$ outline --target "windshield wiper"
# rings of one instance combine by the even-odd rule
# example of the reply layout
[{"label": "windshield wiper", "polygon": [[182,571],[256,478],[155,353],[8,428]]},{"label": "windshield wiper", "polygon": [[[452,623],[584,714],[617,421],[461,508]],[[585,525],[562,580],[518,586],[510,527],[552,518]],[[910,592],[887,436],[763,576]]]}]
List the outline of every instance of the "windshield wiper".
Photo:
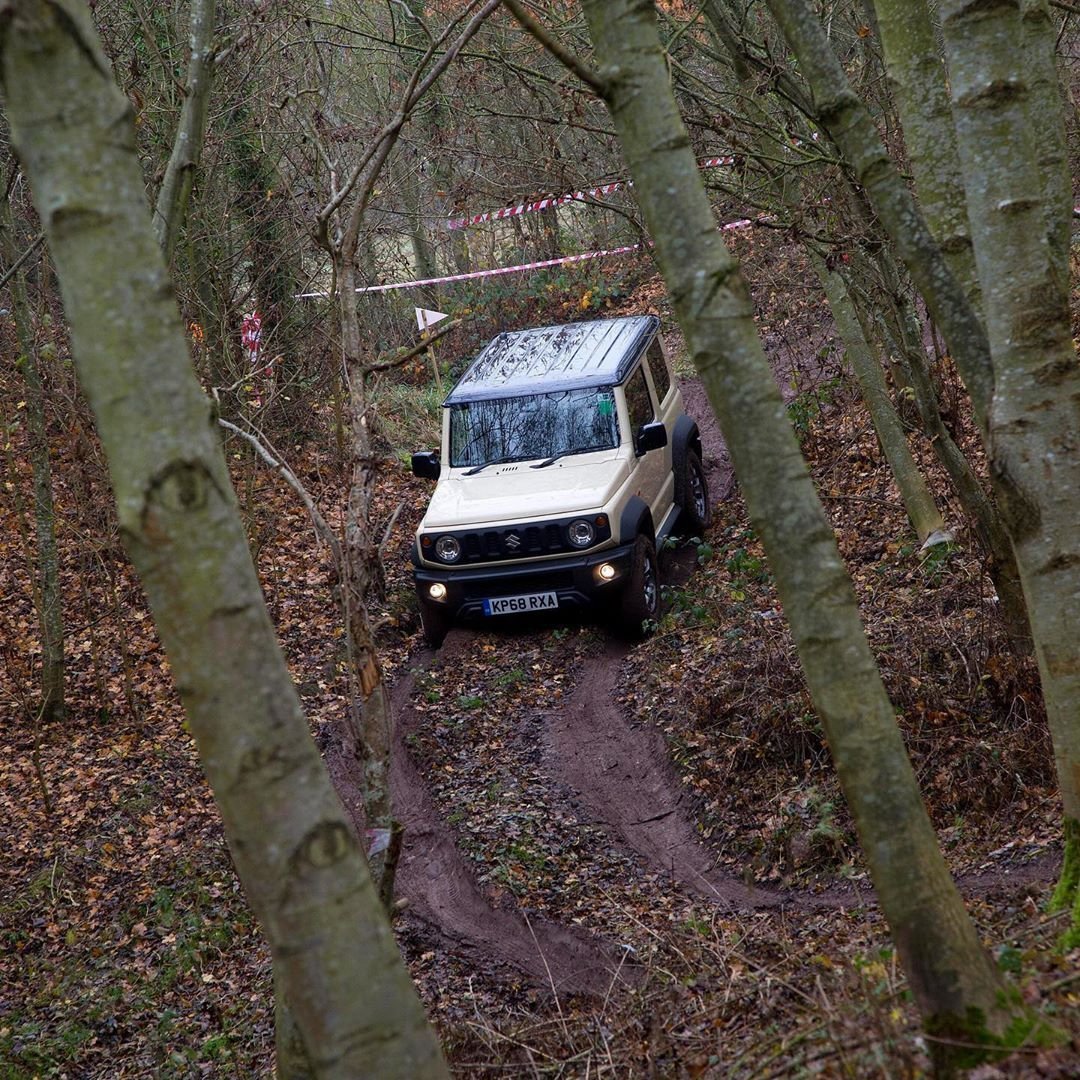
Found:
[{"label": "windshield wiper", "polygon": [[563,452],[552,456],[542,461],[528,466],[532,469],[540,469],[551,465],[562,457],[566,455],[567,452]]},{"label": "windshield wiper", "polygon": [[537,469],[549,466],[564,457],[573,454],[577,454],[607,449],[610,447],[602,445],[592,446],[580,447],[558,453],[542,461],[528,466],[532,469]]},{"label": "windshield wiper", "polygon": [[519,457],[502,457],[485,462],[466,471],[463,476],[473,476],[489,466],[503,464],[521,460]]}]

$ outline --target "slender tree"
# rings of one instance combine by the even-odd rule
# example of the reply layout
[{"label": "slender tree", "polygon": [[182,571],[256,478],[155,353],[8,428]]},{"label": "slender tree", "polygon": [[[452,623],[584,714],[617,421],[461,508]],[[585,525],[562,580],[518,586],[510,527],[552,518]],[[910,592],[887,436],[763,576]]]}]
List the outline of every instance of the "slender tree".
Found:
[{"label": "slender tree", "polygon": [[346,1079],[362,1075],[405,1078],[445,1076],[444,1065],[384,916],[358,843],[315,748],[268,618],[244,537],[210,405],[192,375],[180,320],[146,208],[142,177],[134,150],[130,105],[116,86],[84,5],[73,0],[4,0],[0,5],[0,70],[14,142],[24,164],[59,276],[81,381],[95,414],[115,490],[121,532],[147,593],[250,902],[264,929],[315,1076]]},{"label": "slender tree", "polygon": [[983,430],[994,382],[987,334],[966,292],[953,274],[903,178],[894,165],[866,107],[852,89],[813,7],[805,0],[768,0],[768,6],[798,61],[802,75],[812,91],[814,114],[843,154],[945,338],[963,376],[980,426]]},{"label": "slender tree", "polygon": [[[1074,908],[1069,940],[1080,943],[1080,640],[1076,616],[1080,585],[1080,532],[1076,528],[1080,470],[1080,444],[1077,439],[1080,368],[1070,329],[1067,277],[1063,273],[1057,230],[1046,225],[1061,208],[1056,186],[1042,179],[1030,109],[1049,107],[1044,95],[1031,99],[1030,78],[1038,60],[1014,47],[1024,34],[1019,4],[1010,1],[981,10],[949,0],[941,5],[952,100],[977,268],[981,282],[994,370],[994,391],[989,418],[988,454],[992,478],[1015,549],[1029,609],[1065,815],[1065,860],[1055,904]],[[1041,138],[1057,125],[1040,125]],[[1061,152],[1048,152],[1049,161],[1060,161]]]},{"label": "slender tree", "polygon": [[216,0],[192,0],[189,18],[189,63],[183,103],[169,158],[155,204],[153,218],[155,231],[167,262],[171,260],[178,232],[184,221],[202,149],[213,74],[213,43]]},{"label": "slender tree", "polygon": [[[989,340],[972,298],[978,291],[972,284],[966,289],[955,275],[900,173],[893,164],[865,104],[854,93],[815,13],[804,0],[770,1],[770,7],[800,65],[800,69],[811,90],[814,113],[845,158],[879,222],[943,334],[968,389],[980,430],[985,434],[993,380]],[[970,472],[947,445],[936,448],[991,558],[991,574],[1002,605],[1005,627],[1017,652],[1030,652],[1030,638],[1018,569],[992,504],[975,490]],[[923,350],[912,341],[906,356],[916,379],[925,379]],[[963,266],[963,232],[947,236],[957,263]],[[924,417],[931,428],[941,426],[928,412],[933,395],[919,394]],[[893,255],[885,252],[878,262],[891,263]],[[926,123],[916,129],[921,132],[932,130]],[[949,160],[939,149],[935,157]],[[895,270],[886,271],[896,281]]]},{"label": "slender tree", "polygon": [[414,109],[500,1],[488,0],[465,8],[418,61],[398,99],[394,113],[370,141],[364,153],[348,167],[327,149],[322,150],[332,189],[317,218],[316,239],[331,257],[334,274],[334,297],[340,323],[343,364],[348,388],[351,437],[349,461],[350,477],[342,575],[342,597],[352,669],[355,674],[358,704],[354,721],[353,740],[362,771],[365,811],[371,842],[368,855],[385,900],[392,889],[396,826],[390,799],[389,776],[393,715],[377,652],[368,605],[382,578],[380,539],[371,513],[380,459],[373,446],[369,382],[375,369],[362,335],[356,295],[358,286],[357,259],[363,221],[379,176]]},{"label": "slender tree", "polygon": [[909,519],[921,543],[941,543],[953,538],[946,530],[943,518],[912,456],[906,432],[890,396],[881,362],[863,331],[854,303],[842,275],[827,264],[821,253],[811,252],[811,261],[825,290],[832,313],[878,437],[896,482]]},{"label": "slender tree", "polygon": [[[648,0],[584,1],[599,68],[595,73],[566,58],[608,103],[679,322],[728,444],[755,528],[762,537],[799,653],[882,904],[929,1033],[937,1037],[935,1055],[946,1064],[958,1057],[954,1044],[1001,1044],[1032,1028],[1024,1006],[1011,1002],[963,907],[942,859],[888,700],[861,627],[855,599],[829,524],[812,486],[755,329],[747,288],[716,227],[672,93],[656,29],[654,7]],[[518,18],[547,38],[516,0],[506,0]]]},{"label": "slender tree", "polygon": [[[8,194],[10,182],[0,198],[0,249],[7,265],[15,269],[10,282],[17,336],[20,352],[16,363],[23,379],[33,481],[33,501],[38,564],[35,597],[42,651],[40,714],[43,720],[61,719],[65,711],[65,660],[63,608],[49,444],[42,373],[42,353],[37,344],[36,321],[28,295],[24,270],[16,269],[21,254],[17,250]],[[49,345],[55,357],[55,346]]]}]

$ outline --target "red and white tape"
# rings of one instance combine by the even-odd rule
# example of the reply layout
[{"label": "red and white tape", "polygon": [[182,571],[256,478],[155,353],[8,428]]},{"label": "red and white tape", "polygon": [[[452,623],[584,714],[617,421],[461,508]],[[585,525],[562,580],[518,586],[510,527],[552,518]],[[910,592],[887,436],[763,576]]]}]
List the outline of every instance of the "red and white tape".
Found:
[{"label": "red and white tape", "polygon": [[[488,270],[470,272],[440,277],[362,287],[356,289],[356,293],[367,293],[382,292],[498,276],[516,272],[584,261],[638,250],[642,246],[637,244],[614,248]],[[323,298],[330,294],[323,292],[311,292],[297,295],[296,299]]]},{"label": "red and white tape", "polygon": [[[632,186],[632,181],[616,181],[611,183],[557,196],[548,196],[541,199],[471,216],[449,219],[446,223],[447,230],[452,231],[495,220],[501,220],[577,201],[600,198],[611,194],[623,188]],[[734,157],[710,157],[698,163],[700,168],[709,168],[733,165]]]},{"label": "red and white tape", "polygon": [[[356,288],[355,293],[376,293],[499,276],[523,271],[576,263],[640,250],[643,245],[635,244],[545,260],[492,269],[410,281],[382,284]],[[750,219],[740,219],[718,227],[723,231],[745,228],[753,223]],[[327,298],[329,293],[321,291],[298,294],[293,299],[306,299]]]}]

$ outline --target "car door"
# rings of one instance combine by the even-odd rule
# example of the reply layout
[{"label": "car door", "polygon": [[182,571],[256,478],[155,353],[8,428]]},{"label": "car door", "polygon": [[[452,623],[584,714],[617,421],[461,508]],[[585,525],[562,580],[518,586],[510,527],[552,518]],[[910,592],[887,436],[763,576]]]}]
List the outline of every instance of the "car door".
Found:
[{"label": "car door", "polygon": [[[633,491],[649,505],[655,526],[658,530],[672,501],[673,488],[670,461],[670,446],[643,454],[635,454],[632,469]],[[646,376],[643,364],[638,364],[624,384],[624,396],[631,439],[635,443],[642,428],[657,419],[656,404]]]}]

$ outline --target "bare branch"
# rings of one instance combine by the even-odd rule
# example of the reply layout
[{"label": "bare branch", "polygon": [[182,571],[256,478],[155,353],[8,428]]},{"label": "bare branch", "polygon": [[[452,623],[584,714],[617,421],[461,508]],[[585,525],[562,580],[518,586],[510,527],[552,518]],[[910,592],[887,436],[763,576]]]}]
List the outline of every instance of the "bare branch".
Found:
[{"label": "bare branch", "polygon": [[293,472],[284,462],[280,460],[262,443],[258,437],[219,417],[219,425],[248,442],[264,462],[281,476],[297,494],[307,510],[318,535],[328,545],[339,575],[342,567],[340,541],[320,511],[313,498]]},{"label": "bare branch", "polygon": [[43,243],[45,238],[43,233],[37,236],[28,247],[15,261],[3,275],[0,279],[0,288],[2,288],[20,268],[38,249]]},{"label": "bare branch", "polygon": [[373,139],[369,148],[334,195],[319,213],[319,233],[326,231],[326,222],[351,194],[363,175],[365,181],[349,219],[358,222],[365,209],[371,188],[398,135],[415,106],[454,59],[463,46],[473,37],[487,17],[499,6],[500,0],[487,0],[467,24],[454,42],[439,58],[427,76],[420,80],[420,73],[448,36],[456,23],[451,23],[427,51],[410,78],[394,116]]},{"label": "bare branch", "polygon": [[535,38],[537,42],[569,70],[590,87],[602,98],[606,96],[607,84],[597,71],[559,43],[546,27],[533,17],[519,0],[502,0],[504,5],[524,29]]},{"label": "bare branch", "polygon": [[378,361],[363,368],[364,374],[372,374],[394,369],[416,356],[444,335],[462,325],[464,319],[458,318],[440,327],[438,331],[430,334],[408,350],[389,359]]}]

